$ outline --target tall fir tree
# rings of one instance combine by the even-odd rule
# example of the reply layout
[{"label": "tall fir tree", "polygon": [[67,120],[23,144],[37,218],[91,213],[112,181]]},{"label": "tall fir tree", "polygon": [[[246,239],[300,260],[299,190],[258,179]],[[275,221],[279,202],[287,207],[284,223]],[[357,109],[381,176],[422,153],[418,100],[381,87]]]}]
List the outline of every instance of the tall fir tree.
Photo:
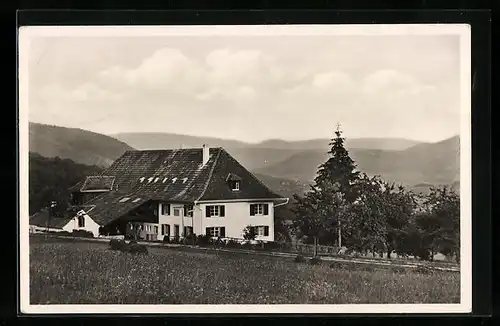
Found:
[{"label": "tall fir tree", "polygon": [[340,125],[337,125],[335,136],[329,144],[331,147],[328,153],[330,157],[327,161],[320,165],[318,169],[316,178],[314,180],[315,186],[326,192],[340,192],[348,204],[353,202],[358,198],[358,193],[356,190],[356,182],[359,177],[359,172],[354,161],[350,156],[348,151],[344,145],[345,140],[342,136],[342,130],[340,129]]},{"label": "tall fir tree", "polygon": [[319,166],[316,177],[310,191],[302,198],[295,198],[296,202],[294,210],[298,217],[294,223],[295,229],[299,230],[302,236],[314,238],[316,244],[318,239],[324,243],[336,242],[340,247],[342,242],[341,238],[341,223],[346,207],[357,199],[358,193],[356,190],[359,173],[354,162],[350,157],[348,152],[344,146],[344,140],[339,124],[335,133],[336,137],[330,141],[331,148],[328,153],[330,157],[326,162]]}]

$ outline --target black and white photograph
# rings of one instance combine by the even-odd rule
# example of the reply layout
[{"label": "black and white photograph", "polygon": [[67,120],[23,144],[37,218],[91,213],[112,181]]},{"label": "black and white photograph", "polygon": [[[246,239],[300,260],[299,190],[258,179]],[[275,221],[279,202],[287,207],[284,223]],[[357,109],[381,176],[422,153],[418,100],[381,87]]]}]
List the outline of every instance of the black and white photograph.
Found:
[{"label": "black and white photograph", "polygon": [[19,72],[20,292],[22,313],[383,313],[470,312],[472,303],[471,196],[471,98],[470,28],[466,25],[372,25],[129,26],[32,26],[19,29]]}]

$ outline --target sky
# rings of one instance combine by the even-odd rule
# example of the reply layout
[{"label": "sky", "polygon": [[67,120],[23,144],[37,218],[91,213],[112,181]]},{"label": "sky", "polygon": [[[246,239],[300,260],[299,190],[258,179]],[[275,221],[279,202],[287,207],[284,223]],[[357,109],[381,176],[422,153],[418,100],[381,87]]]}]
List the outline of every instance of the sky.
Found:
[{"label": "sky", "polygon": [[300,140],[332,137],[336,124],[340,124],[347,138],[372,137],[395,137],[426,141],[439,141],[460,133],[460,37],[455,35],[241,35],[152,35],[116,37],[107,35],[91,36],[72,35],[31,37],[27,67],[29,120],[33,122],[80,128],[106,134],[130,132],[162,132],[233,139],[250,142],[257,142],[268,139]]}]

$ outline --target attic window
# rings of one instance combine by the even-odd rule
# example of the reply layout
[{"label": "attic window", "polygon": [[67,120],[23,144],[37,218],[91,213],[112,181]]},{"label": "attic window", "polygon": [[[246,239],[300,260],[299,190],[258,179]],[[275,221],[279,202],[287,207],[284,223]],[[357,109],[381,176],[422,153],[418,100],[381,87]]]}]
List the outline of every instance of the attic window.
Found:
[{"label": "attic window", "polygon": [[172,180],[172,183],[174,183],[178,180],[177,179],[175,176]]},{"label": "attic window", "polygon": [[239,191],[240,189],[240,181],[232,181],[230,182],[231,186],[231,189],[234,191]]},{"label": "attic window", "polygon": [[164,178],[163,181],[164,184],[166,182],[168,178]]},{"label": "attic window", "polygon": [[137,198],[132,201],[134,203],[135,203],[141,200],[141,198]]},{"label": "attic window", "polygon": [[188,179],[189,178],[183,178],[183,183],[186,183]]},{"label": "attic window", "polygon": [[123,203],[129,200],[131,198],[127,197],[122,198],[119,202],[122,203]]},{"label": "attic window", "polygon": [[241,179],[238,175],[231,173],[229,173],[226,179],[226,181],[232,190],[233,191],[239,191],[240,189],[240,185]]},{"label": "attic window", "polygon": [[155,177],[154,183],[155,183],[159,180],[158,176],[156,179]]},{"label": "attic window", "polygon": [[153,179],[153,177],[149,177],[151,178],[148,178],[148,183],[150,183]]},{"label": "attic window", "polygon": [[141,183],[145,180],[145,177],[142,177],[139,179]]}]

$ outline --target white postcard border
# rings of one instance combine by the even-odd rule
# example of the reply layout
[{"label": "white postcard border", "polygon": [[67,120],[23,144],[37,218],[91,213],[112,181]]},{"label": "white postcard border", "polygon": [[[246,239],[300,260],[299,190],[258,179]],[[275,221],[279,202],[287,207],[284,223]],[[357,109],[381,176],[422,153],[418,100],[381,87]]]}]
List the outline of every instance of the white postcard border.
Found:
[{"label": "white postcard border", "polygon": [[[19,215],[19,230],[20,242],[19,259],[20,267],[19,280],[20,312],[27,314],[78,314],[95,313],[116,314],[145,313],[188,314],[224,313],[271,313],[286,314],[331,313],[357,314],[362,313],[466,313],[472,311],[472,232],[471,163],[471,44],[470,25],[462,24],[403,24],[397,25],[385,24],[356,25],[296,25],[180,26],[34,26],[19,28],[18,40],[19,48],[19,169]],[[28,156],[29,150],[28,109],[28,63],[30,40],[35,37],[132,37],[173,36],[226,36],[230,35],[251,36],[308,35],[460,35],[461,67],[461,94],[460,173],[461,219],[460,223],[461,235],[461,299],[459,304],[381,304],[297,305],[29,305],[29,269]]]}]

